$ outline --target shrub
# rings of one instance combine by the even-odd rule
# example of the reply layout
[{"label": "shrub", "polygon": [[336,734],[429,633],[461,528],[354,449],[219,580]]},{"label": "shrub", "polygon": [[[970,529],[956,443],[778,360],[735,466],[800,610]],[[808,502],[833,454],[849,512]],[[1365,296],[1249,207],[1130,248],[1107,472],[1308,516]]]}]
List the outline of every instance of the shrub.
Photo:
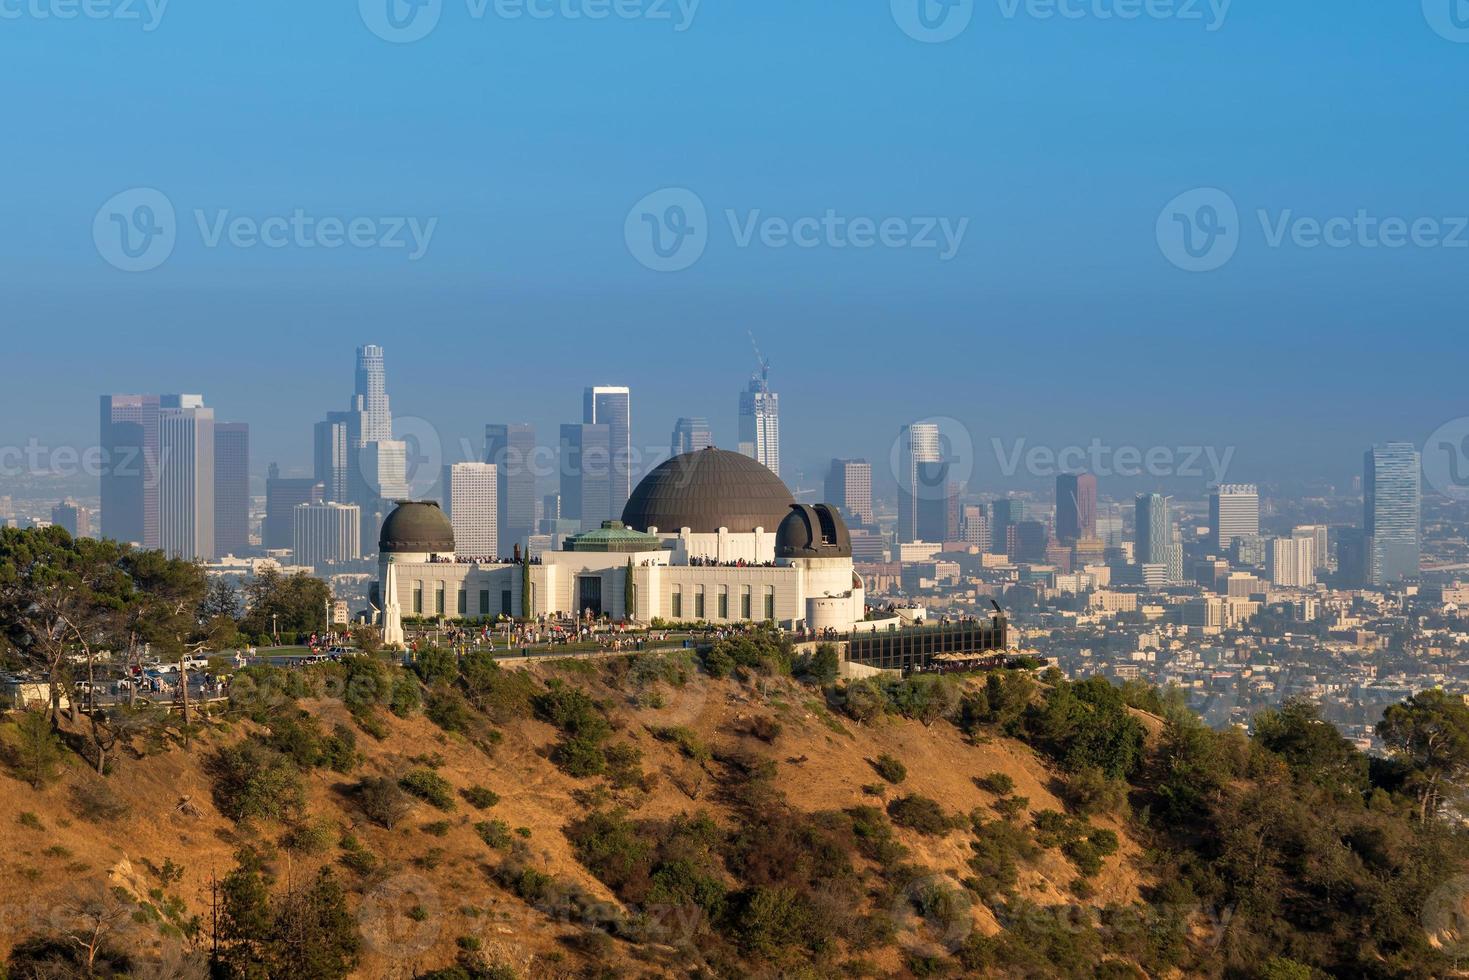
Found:
[{"label": "shrub", "polygon": [[999,796],[1008,796],[1015,790],[1015,783],[1013,778],[1002,772],[996,771],[982,777],[976,777],[975,784],[981,789]]},{"label": "shrub", "polygon": [[472,717],[469,706],[458,692],[448,687],[438,686],[429,694],[425,713],[428,719],[445,731],[463,734],[469,732],[472,722]]},{"label": "shrub", "polygon": [[1008,820],[1017,818],[1027,811],[1030,802],[1029,797],[1013,796],[999,798],[993,803],[993,807],[1000,816]]},{"label": "shrub", "polygon": [[1127,786],[1121,780],[1109,779],[1099,767],[1087,767],[1070,775],[1067,780],[1063,796],[1068,806],[1077,813],[1084,816],[1117,812],[1126,802]]},{"label": "shrub", "polygon": [[894,784],[900,784],[906,779],[907,773],[906,766],[899,760],[893,756],[887,754],[883,754],[870,763],[879,776],[889,783]]},{"label": "shrub", "polygon": [[38,831],[42,831],[45,829],[43,824],[36,814],[30,811],[26,811],[19,814],[17,819],[21,826]]},{"label": "shrub", "polygon": [[420,687],[417,681],[412,675],[400,673],[394,679],[389,702],[389,709],[395,715],[401,718],[407,718],[417,713],[421,706]]},{"label": "shrub", "polygon": [[305,808],[305,787],[300,768],[288,757],[253,740],[220,749],[209,763],[214,785],[214,796],[221,812],[238,823],[257,818],[279,820],[297,817]]},{"label": "shrub", "polygon": [[476,832],[488,846],[498,849],[503,849],[509,846],[511,842],[511,832],[508,824],[502,820],[481,821],[474,825]]},{"label": "shrub", "polygon": [[485,787],[477,785],[459,791],[460,795],[472,806],[478,809],[487,809],[496,805],[500,800],[499,794]]},{"label": "shrub", "polygon": [[600,745],[597,741],[584,737],[563,738],[552,751],[551,760],[568,775],[578,778],[585,778],[603,773],[606,769],[606,758]]},{"label": "shrub", "polygon": [[298,854],[315,855],[324,853],[329,850],[335,839],[335,831],[325,820],[308,820],[289,828],[281,839],[281,845],[287,850]]},{"label": "shrub", "polygon": [[388,829],[395,827],[410,811],[411,804],[407,796],[394,780],[384,777],[366,777],[357,784],[354,793],[359,808],[370,821]]},{"label": "shrub", "polygon": [[451,811],[455,809],[454,791],[450,783],[431,769],[421,768],[410,771],[399,780],[400,787],[412,795],[443,811]]},{"label": "shrub", "polygon": [[891,801],[887,807],[887,811],[894,824],[907,828],[928,836],[941,836],[954,828],[954,822],[937,801],[918,795],[908,795]]},{"label": "shrub", "polygon": [[657,728],[653,734],[658,740],[675,744],[685,757],[699,763],[707,762],[711,757],[710,749],[696,732],[685,726]]}]

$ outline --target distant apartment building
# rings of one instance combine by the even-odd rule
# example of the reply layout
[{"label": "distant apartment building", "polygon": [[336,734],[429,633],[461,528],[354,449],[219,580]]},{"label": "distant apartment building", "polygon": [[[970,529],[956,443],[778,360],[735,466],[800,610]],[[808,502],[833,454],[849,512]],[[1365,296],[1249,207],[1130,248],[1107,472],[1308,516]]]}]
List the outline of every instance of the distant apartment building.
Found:
[{"label": "distant apartment building", "polygon": [[334,502],[318,501],[298,504],[293,510],[293,553],[296,564],[315,568],[362,559],[360,510],[357,506]]},{"label": "distant apartment building", "polygon": [[1258,486],[1245,484],[1228,484],[1215,487],[1210,496],[1210,526],[1212,542],[1220,554],[1227,553],[1236,539],[1243,537],[1257,537],[1260,533],[1260,506]]},{"label": "distant apartment building", "polygon": [[872,470],[870,462],[865,459],[833,459],[826,477],[824,489],[826,502],[836,504],[841,510],[849,525],[872,525],[874,521],[872,497]]},{"label": "distant apartment building", "polygon": [[[53,525],[63,528],[75,538],[88,537],[92,536],[92,525],[91,512],[73,500],[69,499],[54,506],[51,512],[51,518]],[[0,513],[0,521],[7,517],[9,513]]]},{"label": "distant apartment building", "polygon": [[492,463],[464,462],[445,466],[441,485],[445,513],[452,523],[457,554],[464,557],[485,558],[497,556],[499,543],[498,524],[498,484],[496,468]]},{"label": "distant apartment building", "polygon": [[1270,543],[1270,577],[1273,585],[1290,588],[1305,588],[1313,586],[1316,582],[1315,537],[1274,538]]}]

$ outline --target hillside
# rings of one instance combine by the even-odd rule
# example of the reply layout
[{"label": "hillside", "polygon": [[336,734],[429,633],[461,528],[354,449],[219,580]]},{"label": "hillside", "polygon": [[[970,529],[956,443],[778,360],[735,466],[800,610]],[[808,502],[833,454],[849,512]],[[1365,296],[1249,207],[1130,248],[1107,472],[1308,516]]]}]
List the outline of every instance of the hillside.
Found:
[{"label": "hillside", "polygon": [[[0,901],[0,950],[12,950],[12,976],[42,975],[35,962],[77,961],[78,940],[99,935],[96,975],[198,976],[217,932],[231,975],[410,977],[445,969],[444,977],[882,976],[984,974],[1003,976],[1255,975],[1231,965],[1249,908],[1214,911],[1209,896],[1178,891],[1208,849],[1176,850],[1141,816],[1158,805],[1144,775],[1176,748],[1177,725],[1084,685],[1040,684],[1017,672],[907,685],[825,683],[825,666],[768,640],[742,641],[691,654],[548,663],[516,672],[430,650],[411,674],[375,661],[291,671],[248,669],[234,680],[231,705],[188,732],[144,718],[125,723],[106,778],[68,752],[38,780],[33,720],[14,716],[3,729],[10,769],[0,777],[0,872],[13,886]],[[1327,960],[1280,934],[1256,965]],[[1382,975],[1416,976],[1412,957],[1433,949],[1418,931],[1418,950],[1397,963],[1374,951]],[[1239,790],[1269,776],[1258,768],[1231,777]],[[278,932],[300,919],[308,936]],[[1280,892],[1306,886],[1277,878]]]}]

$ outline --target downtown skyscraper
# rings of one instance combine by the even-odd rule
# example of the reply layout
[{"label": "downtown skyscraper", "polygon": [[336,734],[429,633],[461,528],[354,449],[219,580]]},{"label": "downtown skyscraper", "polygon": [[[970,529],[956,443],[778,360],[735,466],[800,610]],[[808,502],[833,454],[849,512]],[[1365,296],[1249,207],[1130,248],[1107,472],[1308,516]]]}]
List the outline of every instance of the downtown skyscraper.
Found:
[{"label": "downtown skyscraper", "polygon": [[214,492],[215,552],[217,557],[246,555],[249,547],[249,516],[250,498],[249,475],[250,450],[249,427],[246,423],[216,423],[214,429]]},{"label": "downtown skyscraper", "polygon": [[159,440],[160,396],[144,394],[114,394],[101,396],[100,441],[102,470],[100,484],[101,508],[100,525],[102,537],[151,549],[159,548],[158,470],[160,449]]},{"label": "downtown skyscraper", "polygon": [[769,389],[768,367],[762,367],[761,372],[753,376],[746,390],[741,393],[739,407],[739,452],[756,460],[779,476],[780,472],[779,395]]},{"label": "downtown skyscraper", "polygon": [[196,395],[164,396],[159,413],[159,435],[160,457],[158,501],[159,511],[159,548],[169,555],[189,560],[212,560],[215,556],[215,446],[213,409],[204,406],[202,396]]},{"label": "downtown skyscraper", "polygon": [[498,555],[509,558],[517,545],[524,549],[535,530],[536,500],[536,434],[534,426],[528,423],[487,424],[485,434],[485,462],[495,465],[497,473],[497,515],[499,546]]},{"label": "downtown skyscraper", "polygon": [[632,489],[633,463],[631,442],[630,403],[630,388],[616,386],[594,386],[585,389],[583,403],[583,425],[607,425],[610,456],[608,470],[609,500],[607,510],[612,518],[620,518]]},{"label": "downtown skyscraper", "polygon": [[496,465],[477,461],[444,465],[441,485],[444,510],[453,527],[457,555],[461,557],[482,559],[497,556],[499,552],[498,521],[499,496]]},{"label": "downtown skyscraper", "polygon": [[712,432],[707,418],[697,417],[680,417],[676,422],[670,439],[670,455],[675,456],[709,448],[713,445]]},{"label": "downtown skyscraper", "polygon": [[1370,584],[1380,585],[1393,583],[1419,575],[1421,556],[1421,457],[1416,447],[1408,443],[1387,443],[1370,449],[1364,456],[1364,534]]},{"label": "downtown skyscraper", "polygon": [[900,431],[896,458],[898,485],[898,543],[906,543],[924,540],[923,534],[926,514],[925,501],[931,501],[936,494],[942,499],[948,492],[948,473],[942,457],[942,445],[938,423],[919,422],[903,426]]},{"label": "downtown skyscraper", "polygon": [[1058,540],[1068,545],[1084,539],[1093,539],[1096,535],[1097,497],[1097,481],[1094,475],[1087,473],[1077,474],[1061,474],[1056,481],[1056,504],[1055,535]]},{"label": "downtown skyscraper", "polygon": [[1166,581],[1172,583],[1182,581],[1182,546],[1174,540],[1174,531],[1169,498],[1155,493],[1138,495],[1135,500],[1135,559],[1138,566],[1163,566],[1166,570]]}]

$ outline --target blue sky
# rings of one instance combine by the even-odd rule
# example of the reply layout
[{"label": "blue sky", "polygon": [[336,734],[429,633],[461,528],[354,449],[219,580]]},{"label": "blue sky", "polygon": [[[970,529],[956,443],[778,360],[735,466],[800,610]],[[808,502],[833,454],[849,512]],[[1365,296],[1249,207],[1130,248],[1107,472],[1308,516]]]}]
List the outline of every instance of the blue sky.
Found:
[{"label": "blue sky", "polygon": [[[885,457],[900,423],[933,414],[957,418],[973,436],[980,485],[1004,486],[991,444],[1237,447],[1231,478],[1347,477],[1374,440],[1422,440],[1469,409],[1462,373],[1469,247],[1273,247],[1262,221],[1368,217],[1431,221],[1445,239],[1469,211],[1468,45],[1431,27],[1439,0],[1340,0],[1332,5],[1234,0],[1221,24],[1204,1],[1175,17],[1103,18],[1119,0],[1069,0],[1078,18],[1042,17],[1045,5],[979,0],[953,39],[927,44],[904,33],[888,1],[702,0],[687,24],[674,0],[622,0],[635,17],[573,18],[590,0],[537,1],[550,17],[513,19],[470,0],[443,0],[436,29],[415,43],[389,43],[367,28],[380,1],[168,3],[151,31],[145,0],[94,0],[106,18],[57,19],[71,0],[6,0],[0,7],[0,125],[6,135],[0,254],[6,382],[0,390],[0,443],[92,444],[99,392],[201,390],[222,416],[255,425],[255,465],[306,466],[310,423],[345,400],[357,343],[386,346],[395,411],[429,420],[451,447],[492,421],[528,418],[545,428],[576,417],[585,383],[633,385],[635,440],[661,446],[677,414],[709,415],[721,444],[733,444],[736,396],[755,364],[745,332],[755,331],[782,395],[788,478],[834,455]],[[845,220],[966,222],[956,255],[929,248],[740,245],[738,228],[752,220],[817,218],[830,211]],[[436,222],[422,257],[394,248],[209,245],[207,230],[223,217],[255,223],[300,212],[310,219],[369,219],[379,239],[400,217]],[[137,187],[159,190],[176,212],[175,246],[157,269],[125,273],[101,255],[92,230],[105,201]],[[1236,254],[1213,272],[1186,272],[1172,263],[1157,234],[1165,204],[1196,188],[1219,188],[1238,209]],[[647,269],[624,233],[633,204],[664,188],[688,188],[706,210],[707,247],[688,269]]]}]

